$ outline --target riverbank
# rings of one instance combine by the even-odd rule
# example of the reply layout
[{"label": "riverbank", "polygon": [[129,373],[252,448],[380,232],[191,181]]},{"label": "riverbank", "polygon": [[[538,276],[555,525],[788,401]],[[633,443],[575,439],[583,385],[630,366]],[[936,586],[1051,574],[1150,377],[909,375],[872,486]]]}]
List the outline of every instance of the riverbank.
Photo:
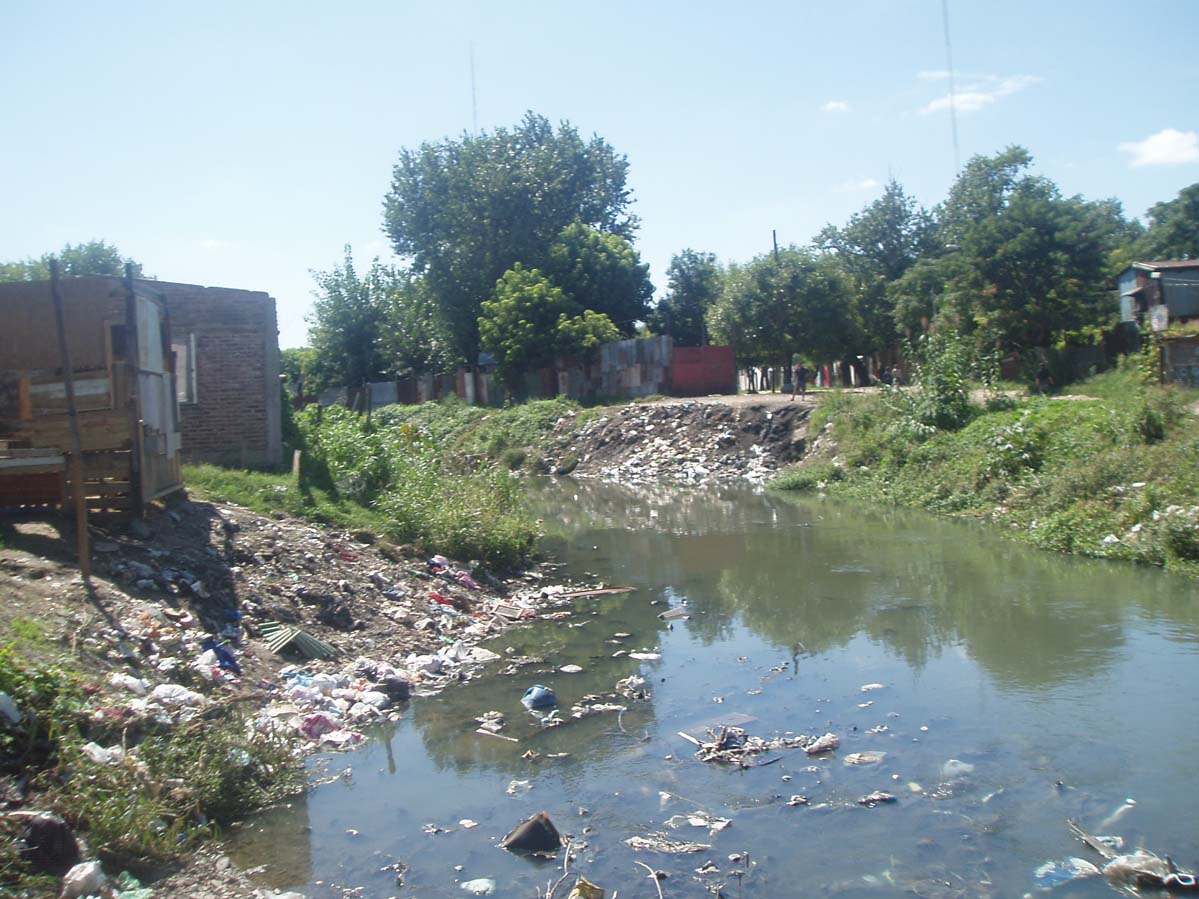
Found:
[{"label": "riverbank", "polygon": [[[304,786],[301,760],[307,753],[354,746],[372,723],[405,715],[409,701],[472,677],[495,654],[476,648],[480,642],[537,615],[568,614],[569,600],[535,568],[501,579],[483,564],[459,563],[377,539],[369,531],[332,529],[278,511],[268,516],[234,504],[192,499],[153,511],[145,523],[98,522],[93,525],[93,577],[85,585],[77,575],[68,526],[54,518],[5,523],[0,548],[0,656],[0,885],[7,895],[58,896],[66,863],[97,858],[111,878],[126,871],[152,884],[156,899],[255,896],[239,873],[205,846],[225,825]],[[51,835],[20,844],[36,811],[56,816]],[[288,627],[306,634],[277,653],[274,648]]]},{"label": "riverbank", "polygon": [[931,429],[913,421],[903,394],[832,395],[814,412],[807,455],[773,482],[775,489],[816,490],[831,496],[911,507],[990,522],[1009,536],[1048,550],[1145,563],[1199,576],[1199,398],[1193,390],[1144,384],[1131,366],[1071,386],[1070,397],[997,397],[971,408],[967,423],[955,430]]}]

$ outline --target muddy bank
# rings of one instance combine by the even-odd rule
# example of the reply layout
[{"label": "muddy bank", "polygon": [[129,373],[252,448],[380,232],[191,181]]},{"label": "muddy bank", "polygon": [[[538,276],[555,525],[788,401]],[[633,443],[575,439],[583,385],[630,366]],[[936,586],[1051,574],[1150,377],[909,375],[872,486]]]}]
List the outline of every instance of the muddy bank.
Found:
[{"label": "muddy bank", "polygon": [[690,401],[634,404],[591,412],[576,413],[560,418],[543,453],[543,470],[628,484],[678,483],[695,484],[741,480],[762,484],[783,466],[804,456],[807,422],[813,406],[805,402],[790,403],[776,396],[758,401],[731,403]]}]

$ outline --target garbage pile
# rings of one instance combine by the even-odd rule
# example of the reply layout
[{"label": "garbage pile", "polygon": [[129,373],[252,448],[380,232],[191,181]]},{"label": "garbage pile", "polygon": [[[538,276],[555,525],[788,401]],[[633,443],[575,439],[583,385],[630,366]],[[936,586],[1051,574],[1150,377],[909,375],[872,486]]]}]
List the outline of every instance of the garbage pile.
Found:
[{"label": "garbage pile", "polygon": [[557,421],[554,439],[546,451],[547,469],[561,474],[569,473],[628,484],[654,484],[666,481],[687,484],[705,484],[721,480],[747,480],[761,484],[783,465],[799,458],[803,453],[808,407],[798,404],[759,404],[735,407],[726,404],[692,402],[631,404],[590,420],[577,430],[573,412]]},{"label": "garbage pile", "polygon": [[778,736],[768,739],[752,735],[740,727],[722,725],[707,731],[708,740],[700,740],[688,734],[680,732],[681,736],[697,746],[695,757],[701,761],[736,764],[742,767],[750,767],[755,764],[749,759],[769,751],[780,750],[801,749],[810,755],[831,752],[840,746],[840,738],[831,732],[818,737],[804,735]]}]

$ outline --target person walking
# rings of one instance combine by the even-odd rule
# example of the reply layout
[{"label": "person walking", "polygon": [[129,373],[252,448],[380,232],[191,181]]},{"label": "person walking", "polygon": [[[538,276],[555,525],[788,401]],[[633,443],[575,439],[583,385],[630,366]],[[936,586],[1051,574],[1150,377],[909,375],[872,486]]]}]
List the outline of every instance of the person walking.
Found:
[{"label": "person walking", "polygon": [[794,400],[797,392],[802,399],[806,398],[806,388],[809,371],[800,359],[794,369],[792,401]]}]

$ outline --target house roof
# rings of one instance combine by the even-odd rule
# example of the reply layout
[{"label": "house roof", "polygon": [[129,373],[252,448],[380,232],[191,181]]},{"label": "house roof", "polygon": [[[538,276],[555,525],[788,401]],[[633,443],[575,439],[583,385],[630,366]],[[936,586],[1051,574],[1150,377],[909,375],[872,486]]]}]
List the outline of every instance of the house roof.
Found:
[{"label": "house roof", "polygon": [[1190,260],[1171,260],[1144,262],[1133,262],[1131,267],[1149,270],[1178,269],[1183,269],[1194,268],[1199,269],[1199,259],[1194,259]]}]

